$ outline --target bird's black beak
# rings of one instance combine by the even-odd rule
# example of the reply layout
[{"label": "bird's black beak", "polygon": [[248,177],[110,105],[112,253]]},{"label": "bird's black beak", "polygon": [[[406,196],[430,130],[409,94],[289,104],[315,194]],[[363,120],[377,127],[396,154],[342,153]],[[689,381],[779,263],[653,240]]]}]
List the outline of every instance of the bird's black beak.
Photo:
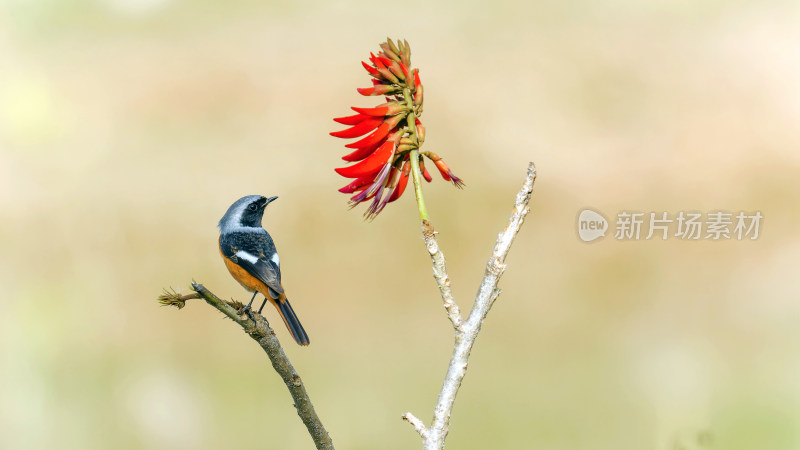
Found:
[{"label": "bird's black beak", "polygon": [[277,196],[273,196],[273,197],[264,198],[263,200],[263,204],[260,206],[264,209],[267,205],[275,200],[279,199],[278,198]]}]

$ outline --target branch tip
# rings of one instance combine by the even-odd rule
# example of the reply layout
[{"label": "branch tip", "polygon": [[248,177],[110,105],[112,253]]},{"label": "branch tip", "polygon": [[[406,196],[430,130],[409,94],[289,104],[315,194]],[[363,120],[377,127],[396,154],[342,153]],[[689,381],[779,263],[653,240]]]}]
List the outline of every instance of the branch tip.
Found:
[{"label": "branch tip", "polygon": [[403,413],[402,418],[411,424],[415,430],[423,439],[427,439],[428,431],[424,424],[420,419],[415,416],[410,412],[408,412],[404,414]]},{"label": "branch tip", "polygon": [[187,300],[201,298],[197,293],[181,294],[171,288],[165,288],[162,294],[158,296],[159,303],[163,306],[174,306],[181,310],[184,307]]}]

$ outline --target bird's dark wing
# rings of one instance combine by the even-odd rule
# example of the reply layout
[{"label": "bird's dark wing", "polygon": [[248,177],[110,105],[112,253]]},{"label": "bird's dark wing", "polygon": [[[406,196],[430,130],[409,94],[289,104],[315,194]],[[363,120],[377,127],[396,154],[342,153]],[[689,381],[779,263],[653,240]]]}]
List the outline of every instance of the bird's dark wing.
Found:
[{"label": "bird's dark wing", "polygon": [[234,261],[252,275],[267,285],[270,289],[270,293],[273,298],[277,299],[279,295],[284,293],[281,283],[280,271],[271,260],[263,258],[258,258],[254,263],[251,258],[247,258],[241,251],[233,256],[239,258]]},{"label": "bird's dark wing", "polygon": [[281,275],[275,247],[268,234],[244,233],[231,233],[220,237],[220,249],[224,256],[243,268],[249,273],[262,282],[270,289],[270,295],[277,300],[279,295],[284,293],[281,283]]}]

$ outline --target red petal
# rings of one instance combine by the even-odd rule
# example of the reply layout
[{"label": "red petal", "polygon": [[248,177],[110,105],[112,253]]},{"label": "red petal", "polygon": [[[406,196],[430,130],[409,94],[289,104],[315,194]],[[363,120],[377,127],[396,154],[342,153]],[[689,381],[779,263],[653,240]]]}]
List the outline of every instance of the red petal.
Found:
[{"label": "red petal", "polygon": [[442,177],[445,181],[450,181],[451,179],[448,173],[450,170],[443,160],[440,159],[435,161],[434,162]]},{"label": "red petal", "polygon": [[364,68],[372,75],[378,75],[378,73],[377,69],[376,69],[363,61],[361,62]]},{"label": "red petal", "polygon": [[352,127],[338,132],[331,132],[330,135],[342,138],[352,138],[364,135],[377,127],[383,121],[382,118],[368,118]]},{"label": "red petal", "polygon": [[335,171],[341,175],[348,178],[361,178],[379,171],[387,162],[393,153],[395,144],[393,141],[387,141],[376,151],[366,159],[353,165],[341,168],[336,168]]},{"label": "red petal", "polygon": [[399,178],[397,185],[391,195],[387,203],[392,202],[399,198],[403,193],[407,185],[409,179],[410,167],[410,163],[407,161],[403,167],[403,171]]},{"label": "red petal", "polygon": [[336,118],[332,119],[340,124],[347,125],[355,125],[370,117],[362,114],[356,114],[356,115],[344,117]]},{"label": "red petal", "polygon": [[363,115],[380,117],[385,116],[392,116],[407,110],[406,106],[396,101],[389,101],[386,103],[373,108],[369,108],[351,107],[351,109]]},{"label": "red petal", "polygon": [[[373,145],[379,142],[385,138],[388,134],[393,125],[388,122],[383,122],[378,127],[375,131],[366,137],[358,141],[345,145],[346,148],[359,148],[368,147]],[[382,121],[384,118],[376,118],[377,120]]]},{"label": "red petal", "polygon": [[419,163],[420,169],[422,173],[423,176],[427,182],[431,182],[432,181],[432,177],[431,176],[425,167],[422,159],[420,159]]},{"label": "red petal", "polygon": [[414,73],[415,83],[417,86],[421,85],[421,82],[419,77],[418,70],[415,70]]},{"label": "red petal", "polygon": [[371,57],[370,59],[378,70],[379,71],[386,68],[385,66],[380,59],[373,54],[371,52]]},{"label": "red petal", "polygon": [[351,109],[361,114],[361,115],[382,117],[386,115],[389,110],[389,108],[385,106],[370,108],[364,108],[352,107]]},{"label": "red petal", "polygon": [[385,142],[383,141],[378,141],[378,142],[370,146],[365,147],[357,149],[353,152],[349,154],[342,157],[343,160],[352,162],[353,161],[359,161],[369,156]]},{"label": "red petal", "polygon": [[371,176],[359,178],[355,180],[343,188],[339,189],[339,193],[340,192],[348,194],[358,191],[356,190],[362,190],[366,188],[373,181]]},{"label": "red petal", "polygon": [[357,88],[357,90],[360,94],[365,96],[390,94],[390,95],[398,90],[398,88],[392,85],[384,84],[378,84],[368,88]]},{"label": "red petal", "polygon": [[372,145],[360,148],[349,154],[342,157],[343,160],[348,161],[359,161],[369,156],[382,145],[388,139],[395,141],[396,135],[392,135],[391,133],[396,131],[395,127],[390,134],[386,139],[379,141]]}]

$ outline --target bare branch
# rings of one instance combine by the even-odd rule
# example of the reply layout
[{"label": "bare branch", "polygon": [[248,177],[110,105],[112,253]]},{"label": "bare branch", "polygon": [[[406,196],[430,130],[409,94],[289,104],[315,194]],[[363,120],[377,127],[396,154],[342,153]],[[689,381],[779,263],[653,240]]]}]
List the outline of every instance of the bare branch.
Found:
[{"label": "bare branch", "polygon": [[529,211],[529,204],[536,177],[536,171],[534,163],[529,163],[526,180],[515,199],[515,204],[507,226],[499,235],[493,252],[487,264],[485,274],[469,316],[466,321],[462,321],[451,292],[445,268],[445,259],[436,242],[434,229],[429,222],[423,220],[423,235],[433,263],[435,277],[449,317],[455,328],[455,342],[450,362],[434,412],[431,427],[421,432],[417,427],[424,426],[418,419],[416,424],[408,418],[413,416],[408,413],[402,417],[410,422],[421,436],[424,450],[441,450],[449,430],[449,422],[456,395],[466,374],[470,353],[481,327],[482,323],[500,292],[497,286],[500,278],[505,269],[504,262],[511,245]]},{"label": "bare branch", "polygon": [[257,342],[267,354],[275,370],[281,377],[292,397],[298,414],[305,425],[315,444],[317,449],[334,449],[332,441],[316,413],[307,392],[301,379],[283,350],[277,337],[266,319],[259,314],[253,313],[254,321],[242,313],[243,304],[239,302],[222,300],[200,284],[193,282],[191,286],[195,292],[183,295],[167,289],[158,299],[164,305],[172,305],[182,309],[187,299],[202,298],[209,304],[224,314],[242,327],[249,336]]},{"label": "bare branch", "polygon": [[422,220],[422,232],[426,247],[430,255],[433,266],[433,274],[439,288],[440,292],[447,315],[456,331],[460,331],[463,320],[459,308],[454,299],[450,285],[450,281],[446,271],[446,261],[444,256],[438,245],[432,224],[426,220]]},{"label": "bare branch", "polygon": [[423,439],[427,439],[428,431],[423,422],[418,418],[408,411],[407,413],[403,414],[402,418],[410,423]]}]

